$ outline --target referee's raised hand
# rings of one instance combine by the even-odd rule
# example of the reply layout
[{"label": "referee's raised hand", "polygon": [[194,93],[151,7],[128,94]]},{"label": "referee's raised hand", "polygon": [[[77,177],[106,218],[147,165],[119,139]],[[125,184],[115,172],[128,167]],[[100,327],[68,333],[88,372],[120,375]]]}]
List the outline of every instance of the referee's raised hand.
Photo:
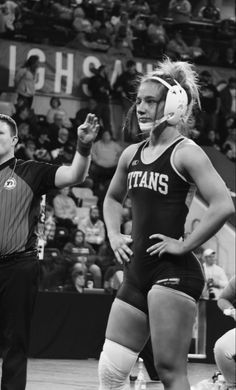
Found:
[{"label": "referee's raised hand", "polygon": [[86,118],[85,122],[81,125],[78,127],[77,132],[78,138],[82,143],[87,144],[91,143],[95,140],[98,133],[99,127],[98,118],[93,114],[89,113]]}]

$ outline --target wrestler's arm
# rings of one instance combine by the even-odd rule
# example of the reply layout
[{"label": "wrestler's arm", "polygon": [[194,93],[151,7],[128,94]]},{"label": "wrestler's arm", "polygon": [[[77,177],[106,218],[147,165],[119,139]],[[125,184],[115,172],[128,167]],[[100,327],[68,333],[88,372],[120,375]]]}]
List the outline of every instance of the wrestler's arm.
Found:
[{"label": "wrestler's arm", "polygon": [[103,214],[109,240],[110,240],[111,246],[119,262],[129,261],[129,257],[132,253],[128,245],[133,241],[129,236],[122,235],[120,232],[122,213],[123,208],[122,205],[124,199],[127,192],[127,178],[128,166],[131,159],[137,148],[137,145],[131,145],[125,149],[120,157],[116,171],[112,179],[105,197],[103,207]]},{"label": "wrestler's arm", "polygon": [[187,174],[196,185],[200,193],[207,204],[208,207],[197,227],[193,231],[186,239],[183,243],[184,252],[190,251],[198,247],[215,234],[223,225],[234,211],[234,206],[229,191],[224,182],[213,166],[208,157],[202,149],[195,144],[189,144],[180,149],[176,155],[176,164],[182,172]]},{"label": "wrestler's arm", "polygon": [[234,206],[229,192],[224,182],[214,168],[209,159],[202,149],[194,143],[189,142],[179,148],[176,152],[174,158],[174,165],[181,174],[189,180],[195,183],[198,189],[208,206],[207,210],[204,214],[201,220],[197,226],[193,231],[183,242],[166,236],[157,232],[157,233],[150,236],[150,240],[156,239],[161,241],[152,246],[150,241],[150,246],[146,251],[151,255],[157,254],[160,256],[165,253],[169,253],[179,255],[189,252],[199,247],[216,233],[223,225],[234,211]]}]

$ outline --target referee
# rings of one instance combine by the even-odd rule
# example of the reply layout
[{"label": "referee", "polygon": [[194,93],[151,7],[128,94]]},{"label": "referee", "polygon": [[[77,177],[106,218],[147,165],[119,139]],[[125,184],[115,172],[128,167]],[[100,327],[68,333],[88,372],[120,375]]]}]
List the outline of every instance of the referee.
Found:
[{"label": "referee", "polygon": [[39,267],[37,257],[37,246],[35,230],[39,213],[41,196],[52,189],[73,185],[83,181],[87,174],[90,163],[90,153],[92,144],[96,137],[99,127],[97,118],[92,114],[88,114],[86,120],[77,130],[78,135],[77,150],[70,166],[57,166],[41,162],[17,160],[14,156],[14,148],[18,141],[16,124],[12,118],[6,115],[0,114],[0,339],[3,348],[2,353],[3,362],[2,367],[1,390],[24,390],[26,385],[27,367],[27,356],[29,344],[30,326],[36,296],[38,289],[38,283]]}]

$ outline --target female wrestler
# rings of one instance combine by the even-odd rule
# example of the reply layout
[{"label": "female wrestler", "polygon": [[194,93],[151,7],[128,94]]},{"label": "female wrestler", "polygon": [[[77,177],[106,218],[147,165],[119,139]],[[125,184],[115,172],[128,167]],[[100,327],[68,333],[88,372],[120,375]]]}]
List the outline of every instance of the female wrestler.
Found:
[{"label": "female wrestler", "polygon": [[[118,261],[124,263],[124,280],[111,309],[106,332],[106,338],[99,362],[99,370],[100,390],[116,389],[122,390],[127,388],[129,374],[149,336],[151,336],[155,367],[166,390],[189,390],[190,386],[187,377],[187,359],[196,311],[196,304],[201,294],[204,284],[203,272],[199,262],[191,251],[198,247],[218,231],[234,210],[229,192],[202,149],[181,134],[194,105],[199,100],[196,73],[190,64],[183,62],[171,62],[167,57],[155,70],[142,78],[138,90],[135,110],[131,122],[137,126],[137,131],[148,132],[148,138],[140,143],[131,145],[124,150],[104,201],[104,216],[111,245]],[[209,206],[201,221],[192,233],[183,241],[184,225],[195,187]],[[122,210],[122,204],[127,192],[131,198],[133,219],[132,238],[121,234],[120,229]]]}]

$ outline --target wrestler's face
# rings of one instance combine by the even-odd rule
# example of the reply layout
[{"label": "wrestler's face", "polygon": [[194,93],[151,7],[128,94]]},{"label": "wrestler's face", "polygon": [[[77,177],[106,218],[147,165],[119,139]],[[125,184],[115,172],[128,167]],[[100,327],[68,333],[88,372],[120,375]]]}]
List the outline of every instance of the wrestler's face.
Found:
[{"label": "wrestler's face", "polygon": [[159,83],[151,81],[146,81],[140,84],[137,96],[136,103],[136,110],[138,122],[141,130],[150,131],[154,129],[154,125],[155,121],[162,118],[164,109],[163,90],[165,87]]}]

